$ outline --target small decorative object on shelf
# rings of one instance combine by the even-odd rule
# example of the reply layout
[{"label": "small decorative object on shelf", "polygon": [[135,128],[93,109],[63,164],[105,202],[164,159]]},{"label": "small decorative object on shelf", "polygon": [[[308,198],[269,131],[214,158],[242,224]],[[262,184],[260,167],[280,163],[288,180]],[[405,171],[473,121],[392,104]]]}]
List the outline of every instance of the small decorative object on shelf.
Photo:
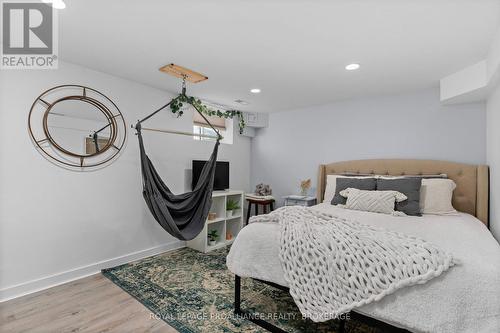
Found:
[{"label": "small decorative object on shelf", "polygon": [[298,195],[290,195],[285,197],[284,198],[284,205],[287,206],[292,206],[296,205],[305,206],[311,206],[316,205],[316,199],[317,198],[313,197]]},{"label": "small decorative object on shelf", "polygon": [[259,196],[267,196],[272,195],[272,190],[270,186],[262,183],[257,185],[256,184],[255,194]]},{"label": "small decorative object on shelf", "polygon": [[227,233],[226,231],[226,240],[229,241],[233,239],[233,237],[232,233],[228,231]]},{"label": "small decorative object on shelf", "polygon": [[308,180],[303,180],[300,182],[301,194],[301,195],[306,196],[308,193],[309,188],[310,190],[311,184],[311,179],[306,179]]},{"label": "small decorative object on shelf", "polygon": [[216,245],[216,242],[219,237],[217,230],[213,229],[215,230],[210,230],[208,233],[208,244],[209,246],[213,246]]},{"label": "small decorative object on shelf", "polygon": [[209,212],[208,216],[208,220],[211,221],[216,219],[217,215],[215,212]]},{"label": "small decorative object on shelf", "polygon": [[226,217],[232,217],[235,210],[241,209],[240,208],[240,206],[239,206],[237,201],[229,199],[228,200],[226,206]]}]

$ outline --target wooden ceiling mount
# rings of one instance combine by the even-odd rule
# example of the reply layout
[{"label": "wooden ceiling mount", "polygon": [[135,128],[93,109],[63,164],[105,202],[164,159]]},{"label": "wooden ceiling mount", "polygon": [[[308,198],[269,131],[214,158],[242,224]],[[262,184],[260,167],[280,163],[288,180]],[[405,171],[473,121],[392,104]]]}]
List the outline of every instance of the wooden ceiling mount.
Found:
[{"label": "wooden ceiling mount", "polygon": [[176,77],[181,79],[185,78],[185,80],[192,83],[196,83],[204,81],[209,78],[199,73],[184,67],[171,63],[169,64],[164,66],[159,69],[160,71]]}]

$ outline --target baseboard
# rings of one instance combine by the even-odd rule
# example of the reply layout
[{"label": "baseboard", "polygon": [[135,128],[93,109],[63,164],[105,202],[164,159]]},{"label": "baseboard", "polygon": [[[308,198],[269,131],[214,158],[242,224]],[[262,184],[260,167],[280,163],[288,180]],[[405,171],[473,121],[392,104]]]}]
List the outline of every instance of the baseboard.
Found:
[{"label": "baseboard", "polygon": [[147,257],[180,248],[185,246],[185,242],[181,241],[175,241],[158,246],[135,252],[122,256],[106,260],[48,276],[0,289],[0,303],[16,298],[33,293],[95,274],[106,268],[109,268],[124,264]]}]

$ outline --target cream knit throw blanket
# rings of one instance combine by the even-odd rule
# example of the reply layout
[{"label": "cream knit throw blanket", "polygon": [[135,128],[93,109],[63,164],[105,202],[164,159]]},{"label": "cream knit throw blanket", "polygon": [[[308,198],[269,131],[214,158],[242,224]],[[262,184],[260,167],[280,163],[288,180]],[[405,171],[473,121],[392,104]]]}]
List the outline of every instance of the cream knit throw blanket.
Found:
[{"label": "cream knit throw blanket", "polygon": [[380,229],[316,211],[306,207],[281,207],[269,214],[252,217],[251,222],[277,222],[281,225],[280,248],[280,261],[293,298],[303,315],[317,322],[333,319],[353,309],[380,299],[403,287],[424,283],[439,275],[454,265],[452,256],[423,240],[396,232]]}]

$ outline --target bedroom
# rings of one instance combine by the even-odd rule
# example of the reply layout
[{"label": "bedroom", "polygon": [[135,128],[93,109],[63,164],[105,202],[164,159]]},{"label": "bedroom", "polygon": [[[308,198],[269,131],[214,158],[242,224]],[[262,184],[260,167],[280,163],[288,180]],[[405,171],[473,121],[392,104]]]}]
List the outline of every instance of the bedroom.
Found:
[{"label": "bedroom", "polygon": [[[465,1],[251,1],[126,1],[110,0],[2,1],[2,57],[0,79],[0,332],[262,332],[269,331],[304,332],[500,332],[500,318],[500,226],[500,2],[491,0]],[[331,235],[313,246],[314,234]],[[140,154],[139,138],[143,139],[144,155]],[[303,252],[306,242],[315,253]],[[329,318],[314,317],[323,310]]]}]

